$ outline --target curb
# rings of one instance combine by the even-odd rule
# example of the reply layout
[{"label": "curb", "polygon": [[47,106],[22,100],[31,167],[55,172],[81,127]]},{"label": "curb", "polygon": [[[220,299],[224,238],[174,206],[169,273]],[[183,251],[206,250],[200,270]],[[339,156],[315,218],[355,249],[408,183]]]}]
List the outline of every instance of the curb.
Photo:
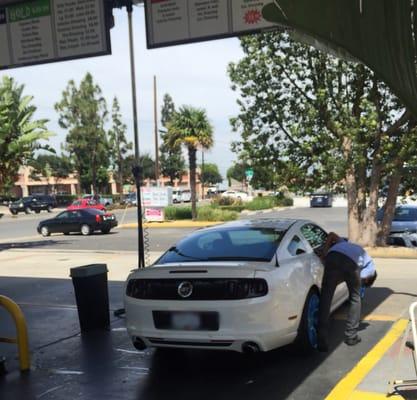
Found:
[{"label": "curb", "polygon": [[366,248],[366,250],[371,257],[376,258],[386,258],[407,259],[417,259],[417,249],[408,248],[404,247],[374,247],[372,248]]},{"label": "curb", "polygon": [[[166,222],[148,222],[143,224],[143,228],[192,228],[207,227],[222,224],[224,221],[199,221],[183,220],[178,221]],[[138,223],[129,223],[123,224],[118,226],[118,228],[123,229],[133,229],[138,227]]]}]

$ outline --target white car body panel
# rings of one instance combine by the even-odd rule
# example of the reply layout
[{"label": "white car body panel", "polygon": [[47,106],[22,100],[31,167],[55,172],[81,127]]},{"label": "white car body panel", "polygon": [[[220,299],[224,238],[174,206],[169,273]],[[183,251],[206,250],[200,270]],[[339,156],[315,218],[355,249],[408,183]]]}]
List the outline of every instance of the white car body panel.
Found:
[{"label": "white car body panel", "polygon": [[[242,344],[246,342],[255,342],[263,352],[292,343],[296,337],[306,299],[311,288],[320,289],[323,272],[323,265],[308,243],[300,233],[300,227],[307,221],[299,221],[290,227],[277,249],[276,256],[269,262],[193,262],[156,265],[146,269],[133,271],[127,279],[165,279],[174,278],[186,281],[192,278],[264,278],[269,286],[267,296],[238,300],[144,300],[125,296],[127,330],[132,339],[139,338],[148,346],[223,349],[242,351]],[[197,312],[214,311],[219,313],[220,323],[218,331],[194,331],[155,329],[152,311],[193,311]],[[288,243],[295,234],[300,237],[307,252],[295,257],[288,252]],[[332,311],[347,299],[347,286],[343,284],[337,288],[332,305]],[[217,345],[215,341],[227,341],[232,342],[230,346]],[[174,341],[176,344],[164,344],[164,341]]]}]

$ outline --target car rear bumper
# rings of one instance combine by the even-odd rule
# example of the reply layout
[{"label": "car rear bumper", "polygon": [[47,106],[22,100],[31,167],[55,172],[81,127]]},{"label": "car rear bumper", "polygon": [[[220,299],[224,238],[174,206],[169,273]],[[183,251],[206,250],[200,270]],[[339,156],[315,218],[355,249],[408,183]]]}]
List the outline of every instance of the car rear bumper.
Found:
[{"label": "car rear bumper", "polygon": [[[253,299],[230,301],[177,301],[141,300],[125,296],[126,321],[127,329],[133,342],[138,339],[144,342],[147,347],[173,347],[206,349],[243,351],[243,345],[248,342],[256,344],[260,351],[267,351],[290,343],[295,339],[296,333],[294,326],[290,324],[286,316],[280,314],[279,308],[274,306],[270,295]],[[153,311],[217,312],[219,316],[219,329],[215,331],[158,329],[155,327]]]}]

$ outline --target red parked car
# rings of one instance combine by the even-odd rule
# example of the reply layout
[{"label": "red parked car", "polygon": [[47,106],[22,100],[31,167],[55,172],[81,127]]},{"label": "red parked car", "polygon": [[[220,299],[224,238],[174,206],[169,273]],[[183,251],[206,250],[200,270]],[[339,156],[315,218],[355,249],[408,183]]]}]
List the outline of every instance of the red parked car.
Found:
[{"label": "red parked car", "polygon": [[79,199],[75,201],[71,204],[71,205],[67,207],[67,210],[72,211],[72,210],[85,209],[96,209],[104,211],[106,210],[105,206],[100,203],[96,202],[95,200],[89,199]]}]

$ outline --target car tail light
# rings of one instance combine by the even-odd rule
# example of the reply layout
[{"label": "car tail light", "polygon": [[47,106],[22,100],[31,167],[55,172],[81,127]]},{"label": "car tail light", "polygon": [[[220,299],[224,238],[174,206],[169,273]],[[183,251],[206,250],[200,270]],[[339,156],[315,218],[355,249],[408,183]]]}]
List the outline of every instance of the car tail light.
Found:
[{"label": "car tail light", "polygon": [[94,216],[96,217],[96,222],[98,223],[102,222],[102,217],[103,216],[99,215]]},{"label": "car tail light", "polygon": [[180,297],[178,290],[179,285],[185,280],[179,279],[130,279],[126,288],[126,295],[137,299],[160,300],[239,300],[264,296],[268,294],[268,287],[267,282],[263,279],[215,278],[206,278],[202,279],[186,279],[193,287],[192,294],[186,298]]}]

